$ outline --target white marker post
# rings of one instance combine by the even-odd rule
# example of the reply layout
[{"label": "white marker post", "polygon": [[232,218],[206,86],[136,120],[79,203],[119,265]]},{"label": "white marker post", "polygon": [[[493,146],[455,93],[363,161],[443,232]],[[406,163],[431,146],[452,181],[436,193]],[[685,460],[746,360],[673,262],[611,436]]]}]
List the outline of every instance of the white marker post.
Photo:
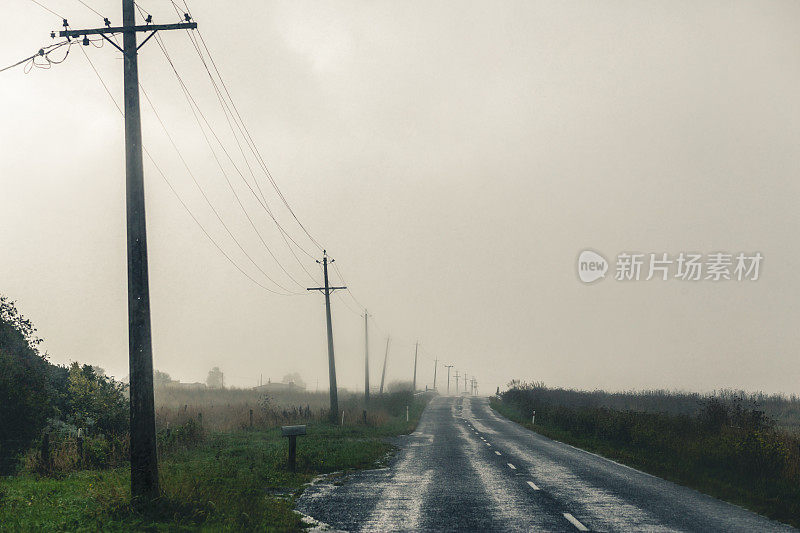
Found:
[{"label": "white marker post", "polygon": [[406,409],[406,421],[409,422],[409,407],[407,404]]},{"label": "white marker post", "polygon": [[532,425],[535,425],[535,410],[533,410],[532,417]]}]

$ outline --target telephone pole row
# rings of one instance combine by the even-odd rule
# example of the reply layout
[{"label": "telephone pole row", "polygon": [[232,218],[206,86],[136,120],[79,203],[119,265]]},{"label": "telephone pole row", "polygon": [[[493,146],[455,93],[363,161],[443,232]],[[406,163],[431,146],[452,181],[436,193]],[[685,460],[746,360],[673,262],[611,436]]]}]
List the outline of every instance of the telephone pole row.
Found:
[{"label": "telephone pole row", "polygon": [[370,391],[369,390],[369,351],[368,328],[368,321],[369,315],[366,307],[364,311],[365,327],[365,394],[364,396],[365,400],[365,404],[369,402]]},{"label": "telephone pole row", "polygon": [[447,393],[449,396],[450,392],[450,369],[455,365],[444,365],[447,369]]},{"label": "telephone pole row", "polygon": [[418,351],[419,341],[417,341],[415,345],[414,366],[412,385],[412,393],[416,393],[416,385],[417,369],[417,365]]},{"label": "telephone pole row", "polygon": [[[159,495],[154,406],[151,325],[143,169],[143,156],[138,73],[138,49],[158,31],[182,29],[196,29],[197,25],[186,15],[187,23],[137,26],[134,0],[122,0],[122,12],[123,26],[76,30],[63,30],[58,34],[69,39],[90,35],[100,35],[123,54],[124,102],[124,118],[126,157],[127,262],[128,300],[129,361],[131,493],[133,499],[154,498]],[[123,33],[122,49],[106,34]],[[138,45],[137,32],[152,32]]]},{"label": "telephone pole row", "polygon": [[328,263],[334,263],[333,258],[329,261],[326,250],[323,250],[323,258],[322,262],[324,275],[324,287],[308,288],[309,291],[319,291],[323,292],[325,296],[326,316],[329,369],[330,397],[330,419],[333,424],[338,423],[338,393],[336,376],[331,313],[330,298],[332,291],[346,289],[346,286],[334,287],[329,287],[328,268]]}]

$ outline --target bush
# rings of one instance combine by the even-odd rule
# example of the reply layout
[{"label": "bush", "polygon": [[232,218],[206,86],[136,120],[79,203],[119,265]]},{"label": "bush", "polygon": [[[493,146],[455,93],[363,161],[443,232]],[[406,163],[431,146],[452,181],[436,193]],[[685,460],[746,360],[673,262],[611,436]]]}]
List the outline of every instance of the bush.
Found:
[{"label": "bush", "polygon": [[36,347],[40,340],[35,337],[35,330],[29,321],[19,314],[13,302],[0,295],[0,474],[8,472],[16,466],[15,457],[31,443],[38,435],[53,411],[50,400],[48,365],[44,357],[39,354]]},{"label": "bush", "polygon": [[[47,426],[55,433],[53,443],[60,442],[55,436],[64,437],[64,431],[74,436],[78,427],[87,429],[94,436],[105,434],[108,442],[116,442],[127,433],[129,416],[128,403],[123,385],[97,372],[92,366],[74,363],[68,368],[52,365],[38,351],[37,347],[41,340],[36,337],[33,325],[17,311],[15,303],[0,295],[0,474],[12,472],[18,465],[18,459]],[[107,455],[106,450],[99,455]]]},{"label": "bush", "polygon": [[[540,384],[531,385],[518,384],[502,394],[500,408],[517,420],[530,425],[532,411],[536,411],[536,429],[546,435],[599,451],[660,475],[714,492],[723,497],[731,497],[739,503],[749,503],[757,510],[784,521],[800,513],[800,438],[780,431],[752,397],[741,394],[728,394],[697,399],[697,408],[687,415],[682,407],[677,414],[666,409],[655,412],[642,410],[609,408],[603,404],[621,401],[612,394],[547,388]],[[648,397],[638,405],[669,406],[669,396],[659,393],[656,402]],[[624,393],[626,403],[636,403],[633,393]],[[749,500],[741,500],[743,494],[748,494]]]}]

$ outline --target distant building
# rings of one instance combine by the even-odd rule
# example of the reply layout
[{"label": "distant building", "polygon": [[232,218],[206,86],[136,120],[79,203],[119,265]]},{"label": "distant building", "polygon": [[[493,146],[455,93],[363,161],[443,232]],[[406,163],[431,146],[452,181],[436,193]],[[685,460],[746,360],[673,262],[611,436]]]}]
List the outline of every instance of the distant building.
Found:
[{"label": "distant building", "polygon": [[192,390],[201,390],[207,388],[206,384],[199,382],[188,383],[184,383],[177,381],[173,381],[162,385],[166,389]]},{"label": "distant building", "polygon": [[258,386],[254,387],[254,390],[261,392],[293,391],[305,391],[305,385],[299,385],[292,381],[285,383],[272,382],[268,379],[268,383]]}]

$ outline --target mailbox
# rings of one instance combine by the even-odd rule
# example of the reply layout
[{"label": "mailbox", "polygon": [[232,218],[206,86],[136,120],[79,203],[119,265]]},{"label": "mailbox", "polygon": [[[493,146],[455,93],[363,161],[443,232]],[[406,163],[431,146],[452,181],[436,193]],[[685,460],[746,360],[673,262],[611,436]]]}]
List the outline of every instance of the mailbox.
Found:
[{"label": "mailbox", "polygon": [[295,425],[291,426],[282,426],[281,428],[283,437],[289,437],[289,445],[288,466],[291,471],[295,471],[296,467],[296,440],[297,436],[306,435],[306,425]]},{"label": "mailbox", "polygon": [[301,435],[306,435],[306,425],[295,425],[291,426],[282,426],[281,430],[284,437],[289,437]]}]

